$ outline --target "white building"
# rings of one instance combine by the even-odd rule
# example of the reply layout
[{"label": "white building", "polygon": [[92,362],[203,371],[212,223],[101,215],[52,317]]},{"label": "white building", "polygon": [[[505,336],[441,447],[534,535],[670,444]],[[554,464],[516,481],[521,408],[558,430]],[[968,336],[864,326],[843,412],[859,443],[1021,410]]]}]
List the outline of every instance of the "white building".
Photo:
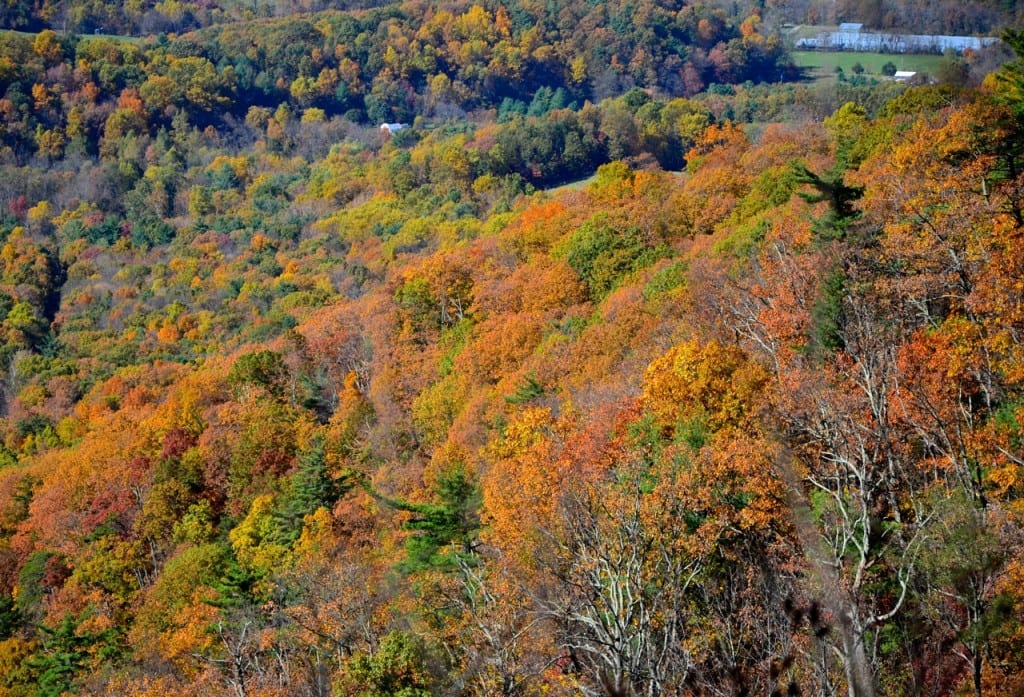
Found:
[{"label": "white building", "polygon": [[862,25],[853,23],[840,25],[840,30],[833,32],[821,32],[817,36],[798,39],[794,44],[797,49],[815,49],[841,51],[877,52],[901,54],[906,53],[931,53],[940,54],[950,49],[960,54],[967,49],[978,51],[999,41],[993,37],[979,37],[936,35],[888,34],[861,31]]}]

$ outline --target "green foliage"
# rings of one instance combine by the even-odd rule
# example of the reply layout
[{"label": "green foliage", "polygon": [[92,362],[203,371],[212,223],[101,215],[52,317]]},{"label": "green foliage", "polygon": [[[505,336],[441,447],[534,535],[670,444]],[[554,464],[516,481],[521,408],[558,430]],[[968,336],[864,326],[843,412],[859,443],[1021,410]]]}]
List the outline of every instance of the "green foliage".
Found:
[{"label": "green foliage", "polygon": [[290,476],[283,493],[277,500],[274,513],[274,541],[289,546],[297,540],[302,530],[304,518],[321,508],[330,508],[353,484],[349,481],[337,481],[328,473],[324,440],[319,437],[314,440],[310,449],[298,455],[297,471]]},{"label": "green foliage", "polygon": [[842,268],[834,268],[824,274],[821,281],[818,293],[811,311],[811,345],[817,350],[826,353],[831,353],[843,348],[844,342],[842,334],[843,328],[843,303],[847,290],[847,277]]},{"label": "green foliage", "polygon": [[1007,440],[1013,448],[1017,449],[1024,446],[1024,425],[1020,421],[1018,415],[1023,413],[1024,402],[1016,401],[1011,401],[1001,405],[993,414],[991,420],[992,424]]},{"label": "green foliage", "polygon": [[1015,60],[1005,64],[997,74],[997,79],[1005,85],[1012,94],[1012,97],[1018,97],[1024,89],[1024,31],[1011,29],[1007,29],[1003,34],[1002,39],[1014,52]]},{"label": "green foliage", "polygon": [[514,393],[505,398],[508,403],[513,404],[525,404],[544,395],[545,391],[543,384],[539,382],[534,374],[528,374],[516,389]]},{"label": "green foliage", "polygon": [[226,610],[236,609],[251,605],[266,599],[265,594],[266,588],[263,582],[267,574],[267,570],[248,565],[241,564],[235,555],[226,555],[225,565],[212,584],[216,594],[216,599],[209,601],[211,605]]},{"label": "green foliage", "polygon": [[449,430],[463,407],[466,389],[465,381],[455,372],[448,372],[439,380],[421,391],[413,402],[411,410],[414,424],[419,437],[426,446],[434,446],[443,442]]},{"label": "green foliage", "polygon": [[437,661],[432,655],[431,648],[419,637],[410,633],[394,631],[383,637],[377,650],[373,653],[359,652],[346,662],[342,678],[335,688],[335,694],[347,697],[431,697],[441,688],[441,681],[435,673],[434,665]]},{"label": "green foliage", "polygon": [[119,652],[116,631],[111,629],[95,632],[81,631],[80,626],[84,618],[76,618],[67,614],[55,628],[41,626],[42,649],[27,660],[27,667],[37,675],[37,685],[39,697],[55,697],[75,691],[75,678],[86,668],[93,657],[109,660]]},{"label": "green foliage", "polygon": [[183,548],[167,562],[151,590],[152,597],[145,610],[144,621],[160,628],[170,626],[177,618],[179,613],[189,605],[197,588],[219,588],[218,602],[231,604],[244,582],[231,583],[238,578],[232,574],[241,574],[231,556],[230,551],[223,543],[208,543]]},{"label": "green foliage", "polygon": [[280,353],[263,349],[244,354],[236,360],[228,374],[228,382],[236,392],[249,388],[261,388],[274,397],[279,398],[283,396],[288,378],[288,370]]},{"label": "green foliage", "polygon": [[687,281],[688,265],[686,261],[677,261],[661,268],[644,287],[643,292],[645,299],[649,301],[660,299],[678,289],[684,287]]},{"label": "green foliage", "polygon": [[15,600],[15,607],[22,617],[38,620],[42,611],[42,602],[45,594],[62,584],[68,573],[63,559],[59,554],[49,551],[38,551],[29,556],[18,573],[18,594]]},{"label": "green foliage", "polygon": [[72,573],[71,578],[86,587],[102,589],[114,600],[125,605],[129,604],[140,586],[138,574],[148,567],[148,563],[142,554],[140,545],[122,540],[115,534],[102,534],[108,532],[101,527],[92,535],[96,537],[80,555],[77,566]]},{"label": "green foliage", "polygon": [[460,462],[438,475],[433,493],[438,503],[415,503],[382,497],[371,490],[372,494],[388,506],[412,514],[402,528],[412,533],[407,539],[406,548],[407,557],[400,567],[408,574],[431,569],[453,572],[461,562],[472,558],[481,524],[479,516],[481,497],[479,486]]},{"label": "green foliage", "polygon": [[792,166],[782,165],[775,167],[767,168],[753,181],[747,194],[737,205],[736,216],[741,220],[750,219],[758,213],[779,207],[789,200],[800,183],[799,176]]},{"label": "green foliage", "polygon": [[822,175],[814,174],[803,163],[793,163],[797,183],[810,184],[817,193],[798,192],[799,196],[811,204],[822,202],[828,202],[826,214],[816,219],[813,228],[818,240],[825,242],[844,238],[849,224],[859,216],[853,204],[863,195],[863,187],[847,185],[844,181],[844,174],[841,168]]},{"label": "green foliage", "polygon": [[698,417],[682,421],[676,425],[675,436],[676,441],[684,444],[694,452],[698,452],[708,443],[711,436],[711,430],[705,417]]},{"label": "green foliage", "polygon": [[173,535],[175,542],[187,542],[197,546],[210,542],[214,537],[215,529],[215,518],[209,500],[204,499],[191,505],[178,523],[174,524]]},{"label": "green foliage", "polygon": [[727,236],[715,244],[715,252],[725,255],[729,255],[741,260],[749,259],[751,255],[757,253],[761,243],[770,229],[770,225],[768,221],[754,217],[734,227]]},{"label": "green foliage", "polygon": [[624,230],[616,228],[606,214],[599,214],[583,223],[575,232],[554,250],[556,257],[564,258],[586,285],[592,298],[599,299],[607,295],[626,275],[648,266],[667,253],[667,249],[649,246],[639,228],[631,227]]},{"label": "green foliage", "polygon": [[879,117],[888,118],[899,115],[911,116],[930,113],[943,108],[956,98],[956,92],[948,85],[931,85],[927,86],[916,86],[906,89],[903,93],[886,103],[879,113]]},{"label": "green foliage", "polygon": [[579,113],[564,111],[555,112],[544,120],[515,118],[506,123],[498,133],[496,145],[489,153],[487,165],[488,173],[497,176],[517,175],[523,179],[538,185],[544,185],[576,180],[593,172],[594,168],[607,160],[608,154],[599,137],[596,110],[592,108]]},{"label": "green foliage", "polygon": [[464,559],[473,553],[480,526],[479,514],[480,489],[461,465],[439,475],[434,493],[439,500],[438,504],[413,504],[406,507],[414,516],[404,526],[413,533],[407,544],[408,558],[404,565],[405,571],[412,572],[428,568],[454,569],[460,559]]},{"label": "green foliage", "polygon": [[966,85],[969,78],[969,66],[966,60],[954,52],[950,51],[945,54],[935,72],[935,77],[939,83],[960,87]]},{"label": "green foliage", "polygon": [[472,334],[474,323],[469,317],[463,319],[447,327],[443,330],[439,339],[439,346],[443,351],[439,367],[439,374],[443,377],[452,373],[455,359],[465,346]]},{"label": "green foliage", "polygon": [[[646,468],[651,467],[661,459],[664,448],[664,433],[656,418],[648,413],[636,421],[629,424],[627,430],[632,450],[641,457],[642,466]],[[644,488],[649,490],[655,482],[652,478],[641,472],[642,480],[646,481]]]},{"label": "green foliage", "polygon": [[21,625],[22,620],[13,598],[9,595],[5,593],[0,595],[0,640],[6,639],[11,637]]},{"label": "green foliage", "polygon": [[429,283],[425,278],[418,277],[409,279],[396,290],[394,299],[397,304],[409,313],[416,326],[424,328],[434,326],[440,326],[440,311],[438,303],[430,289]]}]

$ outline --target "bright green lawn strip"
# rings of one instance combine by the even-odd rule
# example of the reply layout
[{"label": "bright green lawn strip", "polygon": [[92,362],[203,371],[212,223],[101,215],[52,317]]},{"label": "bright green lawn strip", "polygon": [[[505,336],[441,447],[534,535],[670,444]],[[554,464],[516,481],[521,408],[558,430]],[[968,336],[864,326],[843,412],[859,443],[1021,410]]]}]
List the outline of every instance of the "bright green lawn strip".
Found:
[{"label": "bright green lawn strip", "polygon": [[928,54],[892,54],[865,52],[793,51],[792,56],[798,66],[812,69],[814,77],[823,77],[834,76],[836,66],[842,67],[847,76],[853,76],[852,67],[858,62],[865,68],[865,75],[880,77],[883,64],[891,61],[899,71],[924,72],[934,76],[944,56]]},{"label": "bright green lawn strip", "polygon": [[557,194],[584,189],[590,184],[596,180],[596,174],[576,181],[561,184],[545,189],[545,192]]}]

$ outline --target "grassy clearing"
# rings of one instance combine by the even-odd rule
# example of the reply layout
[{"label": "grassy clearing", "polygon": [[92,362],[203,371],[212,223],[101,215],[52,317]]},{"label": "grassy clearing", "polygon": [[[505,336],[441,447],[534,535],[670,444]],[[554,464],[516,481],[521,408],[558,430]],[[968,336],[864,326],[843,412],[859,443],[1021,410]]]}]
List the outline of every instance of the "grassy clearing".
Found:
[{"label": "grassy clearing", "polygon": [[892,62],[898,70],[921,72],[935,75],[944,56],[925,54],[890,54],[861,52],[793,51],[792,55],[796,64],[809,70],[811,77],[818,79],[834,78],[836,66],[842,67],[847,76],[853,76],[852,67],[858,62],[864,67],[866,76],[881,77],[881,67],[888,62]]},{"label": "grassy clearing", "polygon": [[557,194],[584,189],[596,180],[596,172],[595,174],[583,179],[559,185],[545,189],[547,193]]}]

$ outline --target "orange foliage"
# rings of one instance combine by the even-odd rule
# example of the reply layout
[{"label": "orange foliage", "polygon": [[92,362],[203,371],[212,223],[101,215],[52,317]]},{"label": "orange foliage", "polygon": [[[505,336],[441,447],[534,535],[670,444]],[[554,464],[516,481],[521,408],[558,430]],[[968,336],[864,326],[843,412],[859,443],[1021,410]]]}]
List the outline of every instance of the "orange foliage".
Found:
[{"label": "orange foliage", "polygon": [[561,471],[555,464],[571,421],[565,417],[557,418],[546,408],[530,407],[517,414],[509,424],[502,439],[489,446],[494,461],[490,469],[481,475],[485,528],[481,536],[487,543],[500,549],[520,567],[534,570],[537,560],[534,550],[559,526],[556,510],[567,472]]},{"label": "orange foliage", "polygon": [[568,209],[562,201],[556,199],[548,202],[528,207],[523,211],[518,219],[502,231],[499,238],[503,247],[525,261],[537,253],[546,253],[553,243],[563,235],[566,230],[572,227],[577,215]]},{"label": "orange foliage", "polygon": [[706,129],[687,156],[690,177],[685,184],[678,201],[693,234],[710,234],[717,223],[723,220],[746,190],[752,180],[751,171],[740,164],[750,145],[743,131],[727,121],[723,126],[713,125]]}]

